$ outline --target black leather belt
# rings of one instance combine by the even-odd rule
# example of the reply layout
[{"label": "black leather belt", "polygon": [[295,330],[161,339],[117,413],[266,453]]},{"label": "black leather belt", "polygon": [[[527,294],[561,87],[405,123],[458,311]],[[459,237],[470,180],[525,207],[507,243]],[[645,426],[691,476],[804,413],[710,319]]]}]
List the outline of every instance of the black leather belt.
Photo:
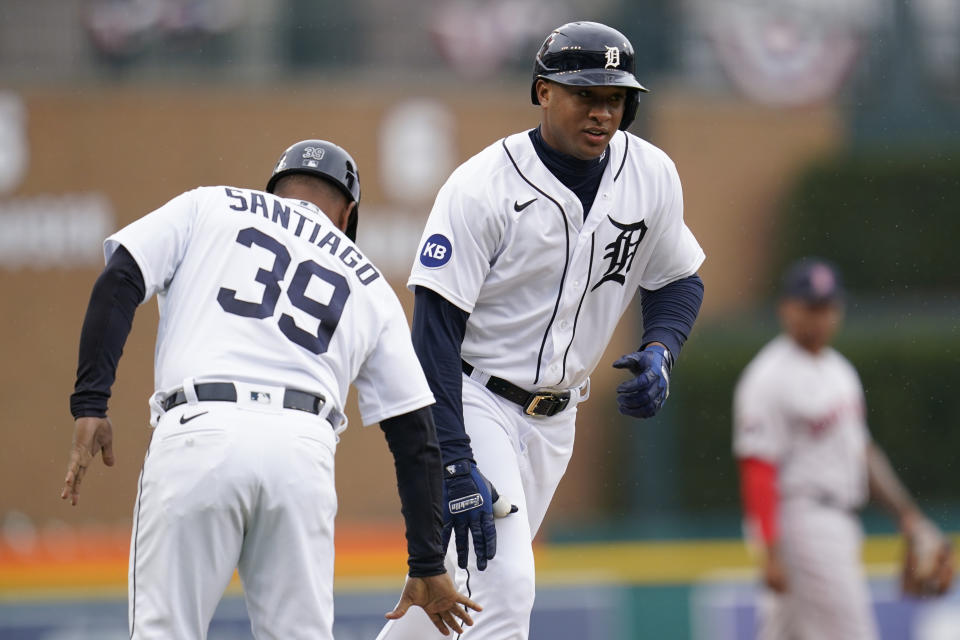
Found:
[{"label": "black leather belt", "polygon": [[[562,392],[549,391],[532,393],[506,380],[491,375],[485,387],[499,396],[521,406],[526,415],[552,416],[562,411],[568,406],[570,398],[570,392],[566,391]],[[462,371],[470,377],[475,368],[466,361],[462,361]]]},{"label": "black leather belt", "polygon": [[[318,415],[327,400],[321,395],[285,388],[282,405],[284,408],[302,411]],[[224,382],[212,382],[193,385],[198,401],[212,401],[237,402],[237,391],[234,383]],[[177,406],[188,403],[183,389],[179,389],[164,399],[162,406],[165,412]],[[334,426],[338,425],[342,418],[342,414],[335,409],[331,409],[328,419]],[[261,393],[266,392],[251,391],[251,395]],[[257,397],[251,397],[255,402]]]}]

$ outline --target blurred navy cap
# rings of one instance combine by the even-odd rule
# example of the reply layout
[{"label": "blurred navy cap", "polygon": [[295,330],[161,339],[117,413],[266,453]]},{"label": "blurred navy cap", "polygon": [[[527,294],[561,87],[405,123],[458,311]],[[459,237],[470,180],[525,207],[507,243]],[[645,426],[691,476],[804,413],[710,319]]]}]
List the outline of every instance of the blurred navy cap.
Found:
[{"label": "blurred navy cap", "polygon": [[833,264],[825,260],[817,258],[804,258],[792,264],[784,274],[780,297],[785,298],[799,299],[810,303],[820,303],[841,302],[844,297],[844,291],[839,272]]}]

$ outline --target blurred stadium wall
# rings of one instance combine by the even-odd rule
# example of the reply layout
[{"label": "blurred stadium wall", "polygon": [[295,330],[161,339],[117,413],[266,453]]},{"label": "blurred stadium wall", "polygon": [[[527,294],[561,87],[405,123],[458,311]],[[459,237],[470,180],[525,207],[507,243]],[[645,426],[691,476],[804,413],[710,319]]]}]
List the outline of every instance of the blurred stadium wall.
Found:
[{"label": "blurred stadium wall", "polygon": [[[455,165],[503,135],[537,124],[537,111],[526,98],[532,54],[551,27],[579,17],[607,21],[625,31],[638,50],[638,76],[651,89],[631,130],[661,147],[676,161],[684,185],[687,220],[709,256],[701,272],[708,288],[702,317],[676,371],[669,407],[658,419],[639,424],[619,418],[612,398],[618,375],[601,366],[582,414],[575,455],[538,541],[541,591],[534,631],[544,637],[750,638],[752,564],[739,538],[739,510],[730,444],[729,394],[741,365],[776,331],[769,302],[781,264],[808,251],[825,253],[853,276],[848,329],[841,337],[866,380],[874,433],[934,517],[950,530],[959,529],[955,423],[958,414],[960,278],[951,252],[931,242],[956,211],[921,200],[920,190],[951,204],[960,137],[960,4],[934,0],[624,1],[468,0],[361,0],[338,4],[300,0],[4,0],[0,12],[0,314],[3,464],[0,468],[0,600],[0,637],[42,638],[58,633],[29,622],[98,600],[123,627],[126,546],[137,475],[148,438],[146,400],[151,391],[156,304],[142,306],[128,341],[111,405],[119,464],[89,472],[80,507],[71,509],[57,499],[72,428],[67,403],[76,367],[76,344],[90,288],[102,265],[101,238],[185,190],[208,184],[262,185],[281,149],[296,139],[324,136],[348,148],[360,162],[364,203],[358,244],[383,268],[409,311],[412,297],[402,288],[433,194]],[[339,453],[338,582],[348,633],[362,638],[403,569],[402,536],[389,455],[378,429],[361,430],[353,401]],[[890,595],[890,569],[899,551],[888,522],[868,510],[868,559],[876,575],[877,602],[894,607],[884,639],[921,637],[937,625]],[[900,185],[892,214],[850,186],[868,180]],[[640,331],[638,313],[625,318],[603,361],[635,348]],[[863,251],[870,223],[904,232]],[[226,606],[223,637],[244,637],[242,615]],[[560,635],[546,622],[574,608]],[[87,627],[72,637],[106,637],[105,631]],[[849,157],[873,159],[845,174]],[[828,184],[816,176],[843,174],[846,181]],[[913,277],[925,247],[924,278]],[[924,166],[941,171],[924,183]]]}]

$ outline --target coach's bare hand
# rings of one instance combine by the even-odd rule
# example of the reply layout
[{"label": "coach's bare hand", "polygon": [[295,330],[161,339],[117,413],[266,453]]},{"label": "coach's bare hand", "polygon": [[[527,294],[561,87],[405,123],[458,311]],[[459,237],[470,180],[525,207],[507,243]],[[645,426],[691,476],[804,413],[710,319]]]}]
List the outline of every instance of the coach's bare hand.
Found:
[{"label": "coach's bare hand", "polygon": [[457,592],[453,583],[448,574],[444,573],[440,575],[420,578],[408,577],[399,601],[394,610],[386,614],[385,618],[393,620],[401,618],[412,604],[422,607],[438,630],[444,635],[449,635],[448,627],[457,633],[462,633],[463,629],[457,619],[471,627],[474,622],[465,608],[481,611],[482,607],[465,596]]},{"label": "coach's bare hand", "polygon": [[78,505],[80,485],[88,467],[98,452],[102,452],[103,463],[107,466],[113,466],[115,460],[112,448],[112,426],[108,418],[88,417],[76,418],[71,452],[66,476],[61,494],[62,499],[70,499],[73,506]]}]

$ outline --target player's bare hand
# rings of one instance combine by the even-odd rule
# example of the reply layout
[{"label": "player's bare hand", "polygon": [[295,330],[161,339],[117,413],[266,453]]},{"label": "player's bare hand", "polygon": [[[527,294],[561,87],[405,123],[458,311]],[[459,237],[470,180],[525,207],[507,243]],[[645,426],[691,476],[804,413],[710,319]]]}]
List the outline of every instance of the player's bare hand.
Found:
[{"label": "player's bare hand", "polygon": [[471,627],[474,623],[467,610],[481,611],[482,607],[457,591],[448,574],[444,573],[440,575],[420,578],[408,577],[399,601],[394,610],[384,615],[388,619],[393,620],[401,618],[412,605],[420,606],[424,609],[435,626],[446,637],[451,629],[458,634],[463,632],[462,623]]},{"label": "player's bare hand", "polygon": [[780,556],[779,550],[774,546],[768,549],[763,568],[763,580],[767,587],[777,593],[784,593],[788,590],[787,574],[786,569]]},{"label": "player's bare hand", "polygon": [[72,505],[78,505],[80,485],[87,469],[97,454],[101,452],[103,461],[106,466],[113,466],[115,459],[112,447],[112,426],[108,418],[88,417],[76,418],[73,438],[73,442],[66,475],[61,493],[61,499],[70,499]]}]

